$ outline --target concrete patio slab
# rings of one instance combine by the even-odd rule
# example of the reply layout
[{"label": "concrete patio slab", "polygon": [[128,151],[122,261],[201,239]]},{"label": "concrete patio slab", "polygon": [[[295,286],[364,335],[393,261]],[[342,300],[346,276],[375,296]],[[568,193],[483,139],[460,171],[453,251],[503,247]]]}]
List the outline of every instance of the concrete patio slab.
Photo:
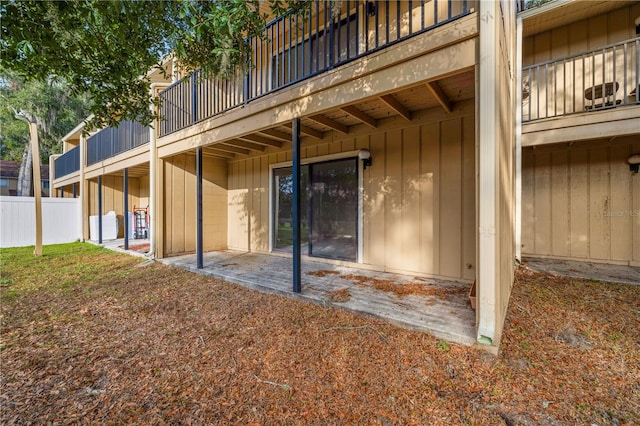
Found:
[{"label": "concrete patio slab", "polygon": [[640,285],[640,267],[627,266],[578,261],[565,260],[542,258],[524,258],[522,263],[534,271],[541,272],[545,272],[554,275],[585,279],[591,279],[608,282]]},{"label": "concrete patio slab", "polygon": [[204,269],[196,268],[196,255],[186,255],[157,260],[162,263],[183,268],[258,290],[282,295],[380,318],[402,327],[426,332],[434,336],[448,341],[469,345],[475,344],[475,312],[471,309],[468,294],[471,284],[373,271],[302,259],[302,292],[298,294],[292,292],[292,261],[290,257],[226,250],[204,253]]},{"label": "concrete patio slab", "polygon": [[[129,239],[129,250],[124,250],[124,238],[114,240],[104,240],[101,246],[111,250],[139,257],[148,257],[147,252],[149,248],[150,241],[147,239]],[[87,242],[96,245],[100,245],[97,241],[87,240]]]}]

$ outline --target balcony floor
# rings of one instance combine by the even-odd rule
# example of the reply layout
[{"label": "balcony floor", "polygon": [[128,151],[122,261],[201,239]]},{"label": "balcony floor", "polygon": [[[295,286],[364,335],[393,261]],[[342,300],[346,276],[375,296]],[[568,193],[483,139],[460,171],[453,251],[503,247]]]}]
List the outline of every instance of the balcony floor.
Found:
[{"label": "balcony floor", "polygon": [[449,341],[469,345],[475,344],[475,313],[471,308],[468,296],[469,284],[435,279],[380,272],[304,259],[302,263],[302,294],[292,293],[291,257],[226,250],[204,253],[204,269],[196,269],[196,254],[159,259],[164,264],[183,268],[208,275],[254,289],[309,301],[329,307],[335,307],[356,313],[374,316],[406,328],[425,332]]}]

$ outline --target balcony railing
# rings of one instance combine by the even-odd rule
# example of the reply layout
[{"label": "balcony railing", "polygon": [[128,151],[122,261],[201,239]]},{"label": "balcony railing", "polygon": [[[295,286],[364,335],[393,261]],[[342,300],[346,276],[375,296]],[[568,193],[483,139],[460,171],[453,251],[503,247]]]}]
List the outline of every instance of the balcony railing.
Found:
[{"label": "balcony railing", "polygon": [[531,66],[523,69],[523,99],[522,118],[524,122],[584,112],[603,110],[627,105],[640,104],[640,37],[589,52]]},{"label": "balcony railing", "polygon": [[60,156],[54,160],[54,174],[55,179],[57,179],[75,172],[79,171],[80,167],[80,154],[79,145],[70,150]]},{"label": "balcony railing", "polygon": [[248,40],[252,47],[251,69],[244,74],[238,73],[230,80],[212,80],[205,78],[198,72],[175,83],[160,94],[162,105],[160,113],[163,118],[160,127],[160,136],[164,136],[298,82],[459,18],[470,12],[473,0],[394,0],[375,2],[371,1],[347,0],[336,2],[328,0],[320,0],[312,3],[309,13],[274,20],[265,27],[263,37]]},{"label": "balcony railing", "polygon": [[109,158],[128,150],[145,144],[149,142],[149,127],[136,122],[126,121],[122,121],[117,128],[108,127],[100,131],[89,138],[87,142],[87,165],[91,165]]},{"label": "balcony railing", "polygon": [[518,12],[520,12],[537,7],[550,2],[554,0],[516,0],[516,3]]}]

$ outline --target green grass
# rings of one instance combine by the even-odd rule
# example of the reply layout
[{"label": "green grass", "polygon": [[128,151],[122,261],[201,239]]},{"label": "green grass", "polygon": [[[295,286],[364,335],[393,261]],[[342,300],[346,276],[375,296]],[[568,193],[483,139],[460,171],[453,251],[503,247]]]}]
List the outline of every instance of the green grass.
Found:
[{"label": "green grass", "polygon": [[44,246],[42,256],[38,257],[33,254],[34,246],[26,247],[0,249],[0,298],[3,303],[8,303],[21,297],[41,291],[62,292],[70,291],[75,288],[92,282],[106,271],[111,270],[115,273],[122,274],[122,262],[134,264],[140,261],[139,259],[116,253],[95,245],[77,242],[75,243]]},{"label": "green grass", "polygon": [[[277,238],[277,247],[287,247],[293,245],[293,227],[286,225],[281,225],[278,227]],[[301,243],[304,244],[308,242],[308,228],[303,226],[301,229]]]}]

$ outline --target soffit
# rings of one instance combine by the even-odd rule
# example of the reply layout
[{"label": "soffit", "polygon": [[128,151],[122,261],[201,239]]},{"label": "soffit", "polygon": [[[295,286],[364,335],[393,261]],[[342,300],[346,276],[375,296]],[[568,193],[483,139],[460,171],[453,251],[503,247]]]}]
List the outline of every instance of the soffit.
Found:
[{"label": "soffit", "polygon": [[525,37],[536,34],[595,16],[605,14],[618,9],[634,4],[638,0],[610,0],[604,1],[582,0],[576,0],[561,4],[557,7],[545,11],[545,6],[541,6],[541,13],[537,13],[530,17],[523,18],[523,36]]}]

